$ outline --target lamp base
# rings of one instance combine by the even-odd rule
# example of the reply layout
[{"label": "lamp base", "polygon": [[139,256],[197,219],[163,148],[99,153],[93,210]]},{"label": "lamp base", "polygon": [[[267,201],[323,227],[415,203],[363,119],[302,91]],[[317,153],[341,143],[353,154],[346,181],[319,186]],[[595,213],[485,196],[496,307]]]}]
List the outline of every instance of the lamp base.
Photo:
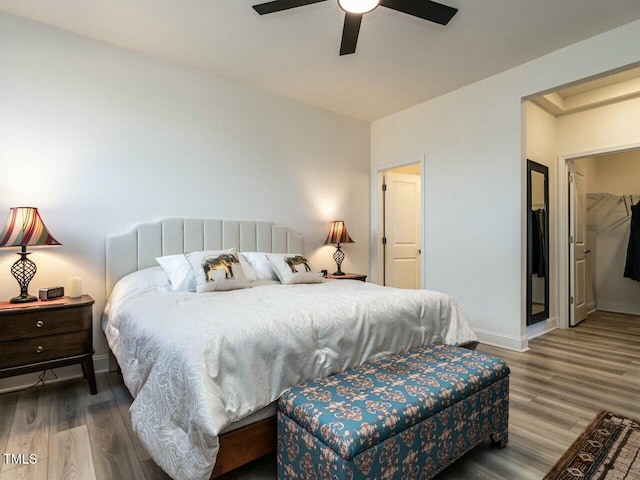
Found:
[{"label": "lamp base", "polygon": [[28,295],[24,296],[20,295],[21,296],[17,296],[10,299],[10,303],[26,303],[33,302],[39,300],[34,296]]},{"label": "lamp base", "polygon": [[342,276],[346,274],[341,270],[341,266],[343,261],[345,257],[344,253],[341,250],[340,243],[337,243],[337,248],[333,255],[334,261],[336,262],[337,266],[337,271],[332,274],[335,276]]},{"label": "lamp base", "polygon": [[28,285],[35,275],[37,271],[36,265],[27,256],[31,253],[26,251],[26,246],[22,244],[21,251],[17,254],[21,257],[11,266],[11,273],[17,281],[20,287],[20,295],[15,297],[10,300],[10,303],[25,303],[37,301],[37,298],[28,294]]}]

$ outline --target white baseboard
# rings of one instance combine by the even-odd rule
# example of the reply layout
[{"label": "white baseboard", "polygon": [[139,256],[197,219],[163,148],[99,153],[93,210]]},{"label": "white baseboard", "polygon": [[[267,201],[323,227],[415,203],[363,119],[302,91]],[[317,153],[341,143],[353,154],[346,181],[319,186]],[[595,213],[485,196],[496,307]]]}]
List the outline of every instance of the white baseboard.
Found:
[{"label": "white baseboard", "polygon": [[[0,379],[0,393],[23,389],[34,384],[38,381],[41,371],[27,374]],[[83,377],[81,365],[77,364],[54,369],[57,378],[53,377],[49,371],[45,377],[45,383],[50,384],[75,378]],[[99,373],[108,371],[108,354],[93,355],[93,361],[95,373]]]},{"label": "white baseboard", "polygon": [[597,310],[635,315],[640,315],[640,305],[611,303],[605,302],[598,302],[597,306]]},{"label": "white baseboard", "polygon": [[474,331],[478,337],[479,341],[482,343],[519,352],[523,352],[528,350],[528,337],[522,337],[507,335],[501,333],[473,328]]},{"label": "white baseboard", "polygon": [[100,355],[94,355],[93,358],[94,367],[95,373],[100,373],[109,371],[109,365],[108,361],[109,355],[107,354],[102,354]]},{"label": "white baseboard", "polygon": [[527,336],[529,340],[536,338],[558,328],[558,317],[554,316],[544,321],[539,322],[532,325],[527,326],[526,330]]}]

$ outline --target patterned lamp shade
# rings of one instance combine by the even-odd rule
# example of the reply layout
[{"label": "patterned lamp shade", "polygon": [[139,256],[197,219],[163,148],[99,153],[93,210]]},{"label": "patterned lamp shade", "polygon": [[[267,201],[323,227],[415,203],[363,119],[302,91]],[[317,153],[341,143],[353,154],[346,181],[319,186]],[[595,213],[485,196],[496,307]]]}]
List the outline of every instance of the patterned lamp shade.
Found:
[{"label": "patterned lamp shade", "polygon": [[32,246],[53,245],[61,245],[51,234],[44,224],[38,212],[37,208],[29,207],[16,207],[10,209],[10,214],[4,229],[0,235],[0,247]]},{"label": "patterned lamp shade", "polygon": [[20,258],[11,266],[11,272],[16,279],[20,287],[20,295],[11,299],[11,303],[23,303],[37,301],[36,297],[28,295],[28,285],[35,275],[37,270],[35,263],[26,257],[30,254],[26,249],[27,246],[48,246],[61,245],[48,231],[39,214],[37,208],[27,207],[10,208],[10,214],[4,229],[0,234],[0,247],[21,247]]},{"label": "patterned lamp shade", "polygon": [[349,235],[345,225],[343,221],[332,221],[329,234],[324,244],[332,244],[351,243],[355,243]]}]

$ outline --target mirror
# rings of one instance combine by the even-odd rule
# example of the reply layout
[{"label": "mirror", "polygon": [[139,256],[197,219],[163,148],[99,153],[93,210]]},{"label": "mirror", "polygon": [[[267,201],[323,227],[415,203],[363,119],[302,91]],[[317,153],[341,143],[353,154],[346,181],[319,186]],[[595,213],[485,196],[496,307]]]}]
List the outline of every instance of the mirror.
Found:
[{"label": "mirror", "polygon": [[528,160],[527,179],[527,211],[528,215],[527,230],[527,326],[549,318],[549,223],[548,219],[549,215],[548,167]]}]

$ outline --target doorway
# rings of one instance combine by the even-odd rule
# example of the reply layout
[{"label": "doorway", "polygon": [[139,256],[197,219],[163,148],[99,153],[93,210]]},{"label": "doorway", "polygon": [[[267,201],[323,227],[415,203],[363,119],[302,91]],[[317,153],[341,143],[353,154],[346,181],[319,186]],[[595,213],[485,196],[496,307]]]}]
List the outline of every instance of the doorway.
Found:
[{"label": "doorway", "polygon": [[377,238],[379,266],[378,283],[387,286],[409,289],[420,289],[423,285],[423,270],[422,253],[423,231],[423,161],[391,166],[378,170],[378,217],[379,226]]},{"label": "doorway", "polygon": [[575,326],[585,319],[588,314],[595,310],[636,315],[640,312],[640,285],[635,281],[624,276],[626,264],[632,212],[631,206],[640,203],[640,149],[629,149],[621,152],[608,152],[566,160],[568,200],[568,286],[569,290],[568,325]]},{"label": "doorway", "polygon": [[[570,226],[569,189],[569,175],[572,160],[578,167],[585,158],[628,152],[640,148],[638,130],[633,128],[640,114],[640,68],[631,65],[627,68],[604,73],[575,84],[562,86],[555,89],[530,96],[525,103],[525,156],[550,167],[551,233],[550,252],[551,309],[549,321],[526,327],[526,334],[530,338],[543,334],[554,328],[569,328],[572,322],[577,324],[581,315],[570,315],[576,306],[613,310],[617,305],[603,305],[602,282],[595,287],[593,300],[589,299],[590,289],[590,263],[601,272],[608,268],[614,273],[617,262],[610,261],[608,267],[603,267],[598,245],[582,245],[581,253],[587,257],[580,259],[577,245],[569,242],[575,235],[576,221]],[[604,206],[592,207],[593,200],[587,196],[581,200],[586,208],[586,236],[595,234],[589,224],[594,208],[602,210]],[[576,272],[587,281],[576,285]],[[639,189],[635,186],[622,193],[633,193]],[[586,194],[600,193],[588,186]],[[576,266],[572,255],[583,264]],[[634,288],[639,289],[640,283],[632,281]],[[526,287],[523,276],[523,294]],[[623,92],[626,85],[632,88]],[[523,266],[527,263],[523,254]],[[640,290],[635,295],[640,299]]]}]

